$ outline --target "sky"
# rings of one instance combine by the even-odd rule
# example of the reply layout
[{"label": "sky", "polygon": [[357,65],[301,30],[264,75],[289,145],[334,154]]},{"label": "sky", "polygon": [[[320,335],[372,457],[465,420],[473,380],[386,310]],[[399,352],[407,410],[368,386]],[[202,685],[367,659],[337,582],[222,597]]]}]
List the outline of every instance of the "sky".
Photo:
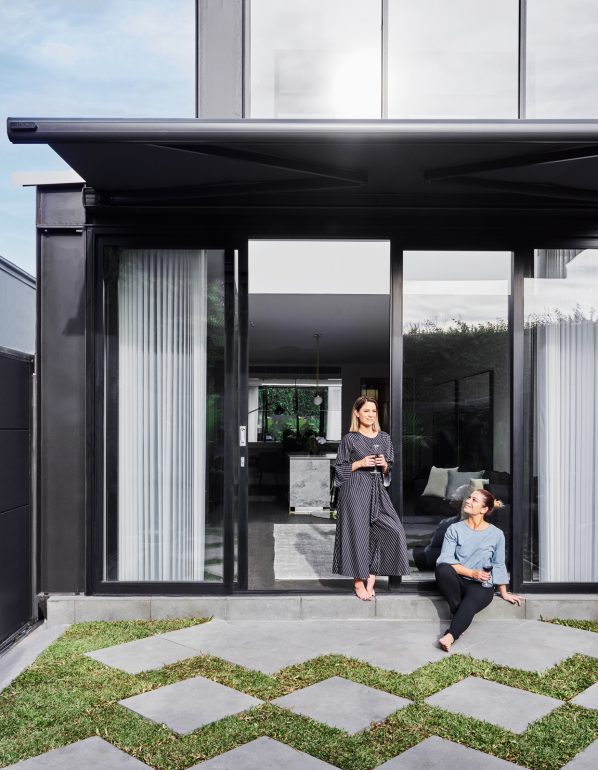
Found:
[{"label": "sky", "polygon": [[[34,189],[12,186],[13,173],[67,169],[65,163],[47,147],[39,145],[12,146],[6,137],[6,117],[105,117],[190,118],[194,116],[195,0],[0,0],[0,255],[29,272],[35,273]],[[380,109],[380,0],[252,0],[251,116],[320,116],[321,106],[336,117],[377,117]],[[389,75],[389,114],[399,117],[510,117],[515,114],[516,76],[514,37],[518,0],[388,0],[389,67],[408,72],[408,91],[401,91]],[[598,117],[598,0],[527,0],[527,28],[528,118]],[[323,92],[310,90],[323,78],[318,62],[332,78]],[[398,93],[406,112],[392,106]],[[459,99],[466,81],[466,103]],[[441,116],[442,108],[454,112]]]},{"label": "sky", "polygon": [[49,148],[42,145],[11,145],[6,136],[6,117],[149,117],[194,118],[195,104],[195,0],[17,0],[0,0],[0,255],[31,274],[35,274],[35,189],[12,186],[10,177],[17,172],[63,170],[69,167]]}]

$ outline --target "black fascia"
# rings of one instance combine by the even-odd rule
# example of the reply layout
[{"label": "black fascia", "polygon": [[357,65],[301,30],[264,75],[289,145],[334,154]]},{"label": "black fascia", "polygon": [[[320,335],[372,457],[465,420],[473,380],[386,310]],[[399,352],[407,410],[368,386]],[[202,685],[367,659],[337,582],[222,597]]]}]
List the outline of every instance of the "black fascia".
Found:
[{"label": "black fascia", "polygon": [[341,141],[345,138],[364,141],[436,142],[440,141],[487,142],[521,141],[538,142],[585,142],[590,144],[598,141],[598,120],[589,119],[533,120],[504,119],[500,120],[324,120],[200,119],[109,119],[59,118],[9,118],[7,120],[7,137],[15,144],[48,144],[66,142],[107,142],[176,143],[248,141],[281,142],[296,140],[308,142],[334,138]]}]

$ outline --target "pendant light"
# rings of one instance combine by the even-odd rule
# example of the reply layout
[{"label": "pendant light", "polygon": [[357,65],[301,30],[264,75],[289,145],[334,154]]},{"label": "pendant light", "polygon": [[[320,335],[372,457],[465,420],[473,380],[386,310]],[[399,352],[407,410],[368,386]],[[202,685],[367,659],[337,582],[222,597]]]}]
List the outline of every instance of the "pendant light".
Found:
[{"label": "pendant light", "polygon": [[316,340],[316,393],[313,402],[316,406],[321,406],[323,399],[319,392],[319,345],[321,334],[319,333],[315,333],[314,336]]}]

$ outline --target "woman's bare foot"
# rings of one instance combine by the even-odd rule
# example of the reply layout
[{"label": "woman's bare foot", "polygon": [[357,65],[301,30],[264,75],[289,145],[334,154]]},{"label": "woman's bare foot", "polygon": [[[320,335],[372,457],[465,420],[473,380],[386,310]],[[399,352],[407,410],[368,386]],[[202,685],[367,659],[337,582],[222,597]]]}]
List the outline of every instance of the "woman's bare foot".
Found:
[{"label": "woman's bare foot", "polygon": [[366,590],[370,599],[375,598],[375,586],[376,576],[370,574],[367,581],[366,586]]},{"label": "woman's bare foot", "polygon": [[448,652],[455,641],[453,635],[447,632],[447,633],[437,641],[439,645],[444,651]]},{"label": "woman's bare foot", "polygon": [[367,601],[371,598],[367,590],[363,580],[359,579],[354,579],[354,591],[356,595],[360,600]]}]

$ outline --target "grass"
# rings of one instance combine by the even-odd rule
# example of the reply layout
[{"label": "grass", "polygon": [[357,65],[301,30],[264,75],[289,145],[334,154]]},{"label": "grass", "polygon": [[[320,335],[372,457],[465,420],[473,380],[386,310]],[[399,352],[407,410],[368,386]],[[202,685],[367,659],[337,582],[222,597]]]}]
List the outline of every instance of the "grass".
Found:
[{"label": "grass", "polygon": [[[573,656],[542,674],[525,672],[454,654],[405,676],[338,655],[327,655],[284,669],[272,677],[205,655],[172,664],[160,670],[130,675],[84,657],[85,652],[205,622],[198,618],[172,621],[89,623],[73,625],[0,695],[0,767],[96,734],[157,770],[181,770],[265,734],[345,770],[369,770],[434,734],[534,770],[557,770],[598,737],[598,713],[566,702],[598,680],[598,660],[581,655]],[[336,675],[413,700],[412,705],[391,715],[387,720],[353,736],[267,703],[180,737],[164,727],[145,720],[117,704],[120,699],[197,675],[201,675],[267,701]],[[471,675],[564,700],[565,704],[518,735],[488,723],[440,710],[423,702],[426,697]],[[598,622],[554,621],[570,626],[598,631]]]}]

